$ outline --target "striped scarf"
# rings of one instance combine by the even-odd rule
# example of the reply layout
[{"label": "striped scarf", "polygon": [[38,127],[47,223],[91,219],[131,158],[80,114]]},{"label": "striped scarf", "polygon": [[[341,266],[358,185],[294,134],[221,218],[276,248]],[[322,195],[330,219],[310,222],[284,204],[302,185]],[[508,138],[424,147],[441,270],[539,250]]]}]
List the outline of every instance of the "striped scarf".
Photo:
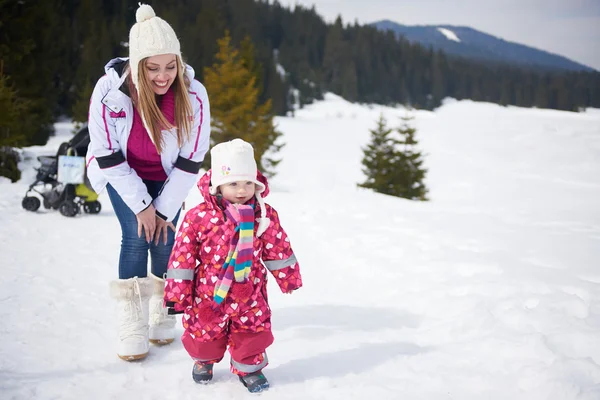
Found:
[{"label": "striped scarf", "polygon": [[247,281],[252,266],[254,231],[254,204],[248,205],[232,204],[223,199],[223,203],[226,203],[225,212],[227,216],[236,226],[234,234],[231,240],[228,254],[219,274],[214,291],[214,300],[217,304],[221,304],[229,291],[234,279],[236,282],[243,283]]}]

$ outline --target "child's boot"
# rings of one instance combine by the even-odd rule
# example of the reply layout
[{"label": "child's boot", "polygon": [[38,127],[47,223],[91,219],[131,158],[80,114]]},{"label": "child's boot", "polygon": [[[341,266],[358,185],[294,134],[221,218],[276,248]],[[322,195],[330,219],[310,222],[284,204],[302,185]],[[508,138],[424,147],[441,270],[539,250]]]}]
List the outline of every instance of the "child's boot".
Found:
[{"label": "child's boot", "polygon": [[148,313],[149,301],[152,291],[152,281],[148,278],[139,278],[136,277],[128,279],[122,279],[111,281],[110,286],[111,295],[117,302],[118,336],[117,353],[120,358],[127,361],[139,360],[145,358],[149,352],[148,333]]},{"label": "child's boot", "polygon": [[168,344],[174,341],[176,320],[174,315],[168,315],[167,309],[163,305],[164,291],[165,283],[164,279],[159,278],[151,274],[151,276],[153,283],[153,294],[150,299],[149,306],[150,313],[149,340],[151,343],[161,345]]},{"label": "child's boot", "polygon": [[199,361],[195,362],[193,367],[192,374],[193,379],[196,383],[205,384],[209,383],[212,379],[213,375],[213,364],[204,364]]},{"label": "child's boot", "polygon": [[240,380],[248,390],[248,391],[252,393],[256,393],[261,392],[269,388],[269,382],[261,371],[257,371],[243,376],[239,376]]}]

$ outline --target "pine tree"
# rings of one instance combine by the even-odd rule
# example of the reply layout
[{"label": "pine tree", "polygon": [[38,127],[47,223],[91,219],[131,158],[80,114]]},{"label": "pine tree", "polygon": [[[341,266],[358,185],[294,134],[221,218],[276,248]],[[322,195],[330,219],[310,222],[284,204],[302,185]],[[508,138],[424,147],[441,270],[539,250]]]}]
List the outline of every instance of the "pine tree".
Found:
[{"label": "pine tree", "polygon": [[81,124],[87,121],[91,96],[93,91],[93,87],[88,78],[83,81],[83,87],[79,88],[75,96],[75,100],[72,109],[72,115],[73,121],[77,123],[76,126],[76,130],[78,130]]},{"label": "pine tree", "polygon": [[0,61],[0,107],[3,111],[0,115],[0,146],[21,147],[26,143],[26,137],[21,130],[21,122],[22,116],[30,112],[28,100],[19,98],[18,93],[14,87],[9,82],[9,78],[2,73]]},{"label": "pine tree", "polygon": [[255,47],[250,37],[251,36],[246,35],[240,44],[239,49],[239,54],[242,61],[242,65],[256,77],[255,85],[259,90],[259,96],[260,96],[264,86],[263,83],[263,67],[260,63],[256,61],[256,52]]},{"label": "pine tree", "polygon": [[423,183],[426,171],[423,167],[422,155],[416,149],[417,142],[415,138],[416,130],[409,125],[411,117],[402,117],[403,124],[396,131],[400,136],[399,140],[392,134],[394,130],[387,127],[386,119],[381,115],[377,123],[377,128],[371,131],[371,141],[364,150],[364,156],[362,162],[364,167],[363,172],[367,177],[366,181],[357,186],[372,189],[380,193],[415,200],[426,200],[427,190]]},{"label": "pine tree", "polygon": [[270,157],[280,150],[283,145],[275,143],[281,135],[274,126],[270,99],[260,105],[258,101],[260,91],[256,84],[256,74],[244,67],[244,61],[237,49],[233,47],[228,31],[225,36],[218,40],[219,50],[216,56],[216,61],[213,66],[204,70],[205,84],[210,97],[212,128],[211,137],[212,145],[238,138],[245,140],[253,145],[255,152],[255,156],[259,169],[268,176],[274,176],[274,169],[280,160],[276,160]]},{"label": "pine tree", "polygon": [[24,145],[44,145],[54,129],[52,123],[58,114],[57,101],[59,97],[59,69],[68,70],[68,66],[62,65],[62,46],[65,42],[64,30],[67,24],[64,16],[60,12],[62,3],[58,0],[50,0],[42,2],[20,1],[0,1],[0,57],[3,73],[10,77],[11,84],[18,92],[18,98],[28,103],[28,113],[23,115],[18,122],[19,130],[26,138]]},{"label": "pine tree", "polygon": [[112,53],[111,32],[104,21],[102,6],[99,2],[88,0],[83,0],[80,4],[75,17],[79,21],[88,21],[84,24],[80,24],[79,28],[82,39],[78,51],[78,61],[73,79],[71,115],[74,121],[80,123],[87,121],[90,99],[96,81],[102,76],[104,64],[113,57]]},{"label": "pine tree", "polygon": [[401,137],[398,141],[400,146],[399,151],[399,158],[397,166],[397,176],[400,189],[401,187],[400,196],[408,199],[426,201],[428,191],[424,183],[425,176],[427,171],[423,166],[424,162],[422,153],[418,149],[418,142],[415,137],[416,130],[412,125],[413,116],[403,116],[401,125],[397,130]]},{"label": "pine tree", "polygon": [[358,185],[360,187],[372,189],[380,193],[397,196],[399,192],[396,184],[395,169],[398,158],[398,154],[396,148],[396,142],[391,135],[393,130],[387,127],[387,122],[381,114],[376,129],[370,130],[371,134],[371,142],[363,149],[364,155],[362,162],[363,167],[363,172],[367,177],[366,181]]},{"label": "pine tree", "polygon": [[28,140],[21,130],[21,125],[22,116],[30,112],[30,103],[26,100],[20,99],[17,92],[2,71],[2,63],[0,60],[0,107],[3,111],[0,115],[0,175],[9,178],[13,182],[19,181],[21,174],[18,165],[19,158],[17,152],[12,148],[21,146]]}]

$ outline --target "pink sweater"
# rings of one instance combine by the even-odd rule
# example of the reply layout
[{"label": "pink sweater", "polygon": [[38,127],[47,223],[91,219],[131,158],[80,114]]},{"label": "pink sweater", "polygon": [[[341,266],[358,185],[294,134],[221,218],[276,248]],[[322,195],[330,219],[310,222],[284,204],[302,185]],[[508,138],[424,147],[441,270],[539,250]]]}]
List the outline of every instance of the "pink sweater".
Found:
[{"label": "pink sweater", "polygon": [[[150,137],[148,132],[145,128],[140,115],[134,106],[134,115],[132,128],[128,139],[127,150],[127,160],[130,166],[142,179],[156,181],[164,181],[168,178],[161,164],[161,157]],[[170,123],[174,125],[174,113],[175,99],[173,89],[170,88],[167,93],[159,98],[159,106],[163,114]]]}]

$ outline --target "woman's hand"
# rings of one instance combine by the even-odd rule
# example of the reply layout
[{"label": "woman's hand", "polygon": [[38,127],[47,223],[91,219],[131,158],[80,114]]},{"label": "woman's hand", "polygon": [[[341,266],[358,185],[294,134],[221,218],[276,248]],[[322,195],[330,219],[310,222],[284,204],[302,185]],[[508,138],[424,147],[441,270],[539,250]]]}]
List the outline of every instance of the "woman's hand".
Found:
[{"label": "woman's hand", "polygon": [[154,235],[154,241],[155,245],[158,245],[161,235],[163,236],[163,242],[166,246],[168,235],[167,237],[169,227],[175,233],[175,227],[172,222],[168,222],[157,216],[156,217],[156,229]]},{"label": "woman's hand", "polygon": [[138,237],[142,237],[142,230],[144,231],[145,237],[147,242],[150,243],[155,233],[156,225],[156,210],[152,204],[144,210],[140,212],[136,215],[138,226]]}]

